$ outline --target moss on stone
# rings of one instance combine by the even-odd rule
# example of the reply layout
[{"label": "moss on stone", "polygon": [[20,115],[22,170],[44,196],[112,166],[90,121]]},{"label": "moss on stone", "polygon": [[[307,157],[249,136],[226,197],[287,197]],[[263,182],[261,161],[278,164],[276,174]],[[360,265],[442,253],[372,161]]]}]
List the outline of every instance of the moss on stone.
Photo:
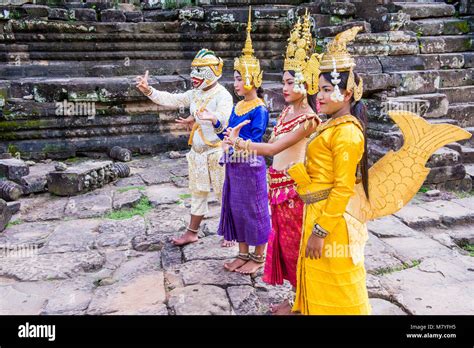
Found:
[{"label": "moss on stone", "polygon": [[468,33],[469,31],[469,23],[466,21],[460,21],[455,23],[456,28],[462,32],[463,33]]},{"label": "moss on stone", "polygon": [[0,129],[5,130],[17,130],[23,128],[38,128],[47,123],[46,122],[45,120],[34,120],[18,121],[10,120],[8,121],[4,121],[0,122]]},{"label": "moss on stone", "polygon": [[16,146],[12,144],[8,144],[7,149],[7,150],[11,155],[15,155],[16,153],[20,153],[19,148]]},{"label": "moss on stone", "polygon": [[332,15],[331,17],[330,15],[330,24],[333,25],[338,25],[342,24],[343,21],[342,20],[339,16]]}]

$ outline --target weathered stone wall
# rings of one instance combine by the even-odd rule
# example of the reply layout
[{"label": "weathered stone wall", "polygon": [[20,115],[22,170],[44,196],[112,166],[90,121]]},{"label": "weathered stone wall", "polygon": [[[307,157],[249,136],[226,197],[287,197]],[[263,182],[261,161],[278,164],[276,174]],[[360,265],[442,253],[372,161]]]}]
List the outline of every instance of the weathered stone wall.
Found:
[{"label": "weathered stone wall", "polygon": [[[117,144],[137,152],[152,153],[186,147],[188,133],[173,122],[178,112],[159,107],[150,102],[134,88],[134,76],[150,70],[152,86],[170,91],[183,91],[189,87],[188,76],[190,62],[198,49],[205,47],[215,50],[225,61],[225,75],[222,82],[231,88],[232,59],[240,53],[245,36],[248,1],[193,1],[194,6],[182,6],[192,1],[178,1],[174,5],[153,0],[123,4],[108,2],[75,2],[59,0],[37,0],[35,5],[26,3],[0,6],[0,104],[2,111],[0,122],[0,152],[20,152],[24,158],[62,158],[89,151],[106,151]],[[365,83],[364,97],[370,110],[370,156],[374,161],[389,149],[396,149],[402,144],[399,130],[386,118],[386,110],[396,105],[414,108],[431,122],[447,122],[457,124],[473,132],[474,120],[473,0],[461,0],[454,6],[441,1],[403,2],[358,0],[341,2],[327,1],[254,1],[254,30],[252,36],[256,52],[265,71],[265,95],[273,116],[277,115],[283,106],[280,79],[286,42],[293,19],[307,8],[315,21],[320,46],[339,32],[355,25],[362,25],[365,29],[351,46]],[[472,172],[474,157],[471,141],[442,148],[428,163],[433,169],[426,183],[470,190],[472,181],[465,169]]]}]

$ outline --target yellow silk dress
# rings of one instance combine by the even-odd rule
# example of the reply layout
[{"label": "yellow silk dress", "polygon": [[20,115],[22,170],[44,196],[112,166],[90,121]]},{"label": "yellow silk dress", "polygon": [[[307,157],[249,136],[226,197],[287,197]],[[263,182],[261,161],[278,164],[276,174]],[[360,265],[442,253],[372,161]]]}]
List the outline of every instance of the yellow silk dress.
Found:
[{"label": "yellow silk dress", "polygon": [[[308,142],[304,167],[300,162],[299,172],[294,167],[287,170],[297,184],[299,194],[305,194],[330,188],[332,189],[327,199],[314,203],[305,205],[303,229],[297,272],[297,289],[293,311],[311,315],[318,314],[325,315],[336,314],[370,314],[371,310],[366,287],[366,273],[362,255],[355,265],[349,249],[349,235],[344,212],[355,187],[357,166],[364,152],[364,137],[361,125],[355,116],[348,115],[331,119],[321,125]],[[330,234],[324,239],[323,256],[319,259],[305,258],[305,251],[307,243],[316,222]]]}]

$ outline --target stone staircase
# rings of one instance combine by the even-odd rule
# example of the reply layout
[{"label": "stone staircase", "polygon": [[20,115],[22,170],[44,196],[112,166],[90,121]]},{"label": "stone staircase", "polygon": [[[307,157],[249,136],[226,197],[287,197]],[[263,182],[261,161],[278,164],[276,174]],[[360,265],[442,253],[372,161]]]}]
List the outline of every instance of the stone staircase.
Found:
[{"label": "stone staircase", "polygon": [[[401,83],[395,90],[395,99],[407,97],[429,102],[424,117],[434,123],[449,123],[459,125],[474,134],[474,51],[473,47],[474,37],[474,14],[472,2],[464,1],[458,7],[442,2],[427,1],[423,2],[394,2],[387,5],[392,27],[400,26],[400,30],[415,32],[419,47],[419,52],[416,56],[400,57],[403,67],[396,64],[384,67],[384,71],[392,71],[394,76],[399,76]],[[459,144],[451,144],[437,152],[430,161],[432,165],[438,162],[444,162],[441,167],[433,168],[426,182],[442,188],[470,190],[474,172],[472,138]]]},{"label": "stone staircase", "polygon": [[[203,47],[215,50],[225,61],[223,83],[232,91],[232,60],[240,53],[245,37],[248,1],[195,1],[195,6],[165,8],[157,1],[142,1],[140,6],[102,2],[76,2],[57,0],[57,6],[44,6],[52,3],[45,0],[30,4],[0,6],[0,103],[3,108],[0,118],[0,152],[20,152],[23,158],[63,158],[90,151],[105,151],[116,144],[140,153],[153,153],[186,147],[187,133],[173,123],[176,113],[148,102],[134,87],[134,77],[149,69],[152,85],[163,90],[182,91],[188,88],[189,65],[197,50]],[[265,97],[273,117],[283,108],[280,83],[284,52],[292,20],[307,9],[315,20],[318,43],[322,45],[339,32],[355,25],[361,25],[364,29],[350,48],[356,56],[358,69],[365,81],[365,97],[370,113],[370,154],[373,162],[391,148],[396,150],[401,144],[401,138],[397,128],[386,119],[387,105],[416,105],[419,113],[432,122],[446,122],[460,125],[472,132],[474,124],[473,111],[473,9],[470,0],[462,0],[458,8],[440,1],[414,2],[371,1],[367,0],[338,2],[318,1],[252,1],[254,15],[252,39],[265,74]],[[468,175],[474,163],[473,149],[472,140],[441,149],[428,164],[434,168],[426,183],[434,186],[471,190],[473,180]],[[59,103],[66,107],[73,107],[71,112],[58,113]],[[92,116],[83,110],[92,106],[96,112]]]}]

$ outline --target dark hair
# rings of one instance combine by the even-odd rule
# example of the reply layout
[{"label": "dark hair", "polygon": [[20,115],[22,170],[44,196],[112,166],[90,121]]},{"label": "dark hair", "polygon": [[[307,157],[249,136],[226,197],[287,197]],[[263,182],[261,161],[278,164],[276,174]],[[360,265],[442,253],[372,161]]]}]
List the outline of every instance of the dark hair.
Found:
[{"label": "dark hair", "polygon": [[[313,112],[317,113],[317,109],[316,94],[312,95],[307,94],[307,102],[309,106],[310,106],[313,111]],[[288,70],[291,76],[295,77],[295,71],[293,70]]]},{"label": "dark hair", "polygon": [[[367,139],[367,126],[368,124],[367,109],[364,102],[361,100],[355,102],[352,96],[351,103],[351,114],[357,118],[363,126],[364,142],[364,153],[360,163],[361,168],[362,181],[364,189],[367,199],[369,199],[368,180],[368,162]],[[349,76],[349,72],[340,72],[340,81],[338,85],[340,89],[346,89]],[[332,78],[330,72],[326,72],[321,74],[324,78],[326,80],[332,84],[331,80]],[[356,73],[354,73],[354,80],[357,85],[360,81],[360,76]]]}]

